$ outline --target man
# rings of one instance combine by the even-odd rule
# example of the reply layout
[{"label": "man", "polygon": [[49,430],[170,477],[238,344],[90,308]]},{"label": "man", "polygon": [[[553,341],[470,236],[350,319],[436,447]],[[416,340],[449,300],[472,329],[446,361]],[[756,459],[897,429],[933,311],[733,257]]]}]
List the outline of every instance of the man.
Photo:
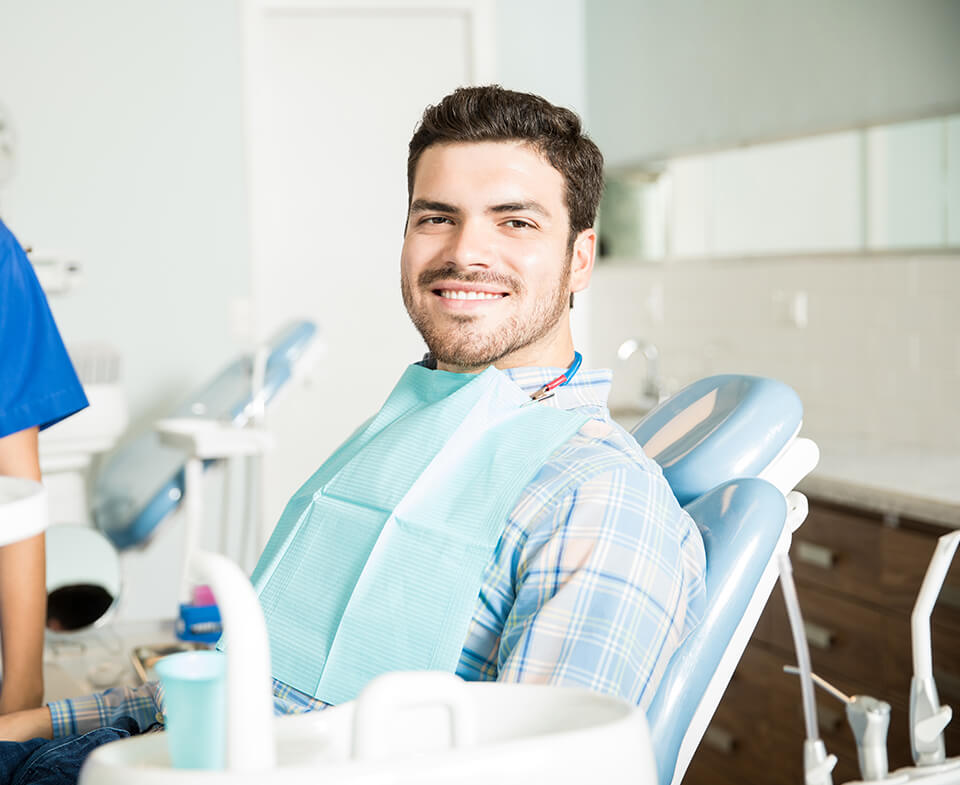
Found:
[{"label": "man", "polygon": [[[699,620],[703,603],[704,551],[696,526],[679,507],[659,469],[608,415],[609,371],[579,371],[568,319],[574,293],[587,287],[594,263],[597,238],[592,226],[602,189],[602,158],[573,113],[533,96],[492,87],[462,88],[427,110],[410,143],[408,166],[409,207],[401,260],[401,288],[405,306],[431,352],[423,362],[409,368],[380,412],[339,449],[291,499],[253,575],[269,629],[277,712],[309,711],[351,698],[377,672],[415,667],[448,668],[466,679],[582,686],[648,706],[669,657]],[[134,717],[141,729],[155,720],[155,689],[149,686],[52,704],[39,712],[16,715],[0,726],[4,738],[57,737],[111,724],[122,714]]]}]

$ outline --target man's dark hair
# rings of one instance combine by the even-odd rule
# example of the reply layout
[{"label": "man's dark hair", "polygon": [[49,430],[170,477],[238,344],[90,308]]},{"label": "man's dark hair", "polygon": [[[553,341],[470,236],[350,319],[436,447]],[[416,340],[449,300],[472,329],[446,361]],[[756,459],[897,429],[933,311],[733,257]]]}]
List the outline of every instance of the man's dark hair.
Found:
[{"label": "man's dark hair", "polygon": [[564,200],[570,219],[570,248],[579,232],[593,226],[603,189],[603,157],[595,143],[583,133],[579,117],[569,109],[555,106],[537,95],[507,90],[498,85],[459,88],[442,99],[439,104],[427,107],[409,145],[407,170],[408,186],[408,207],[412,199],[415,174],[418,161],[424,150],[435,144],[498,141],[519,141],[527,143],[546,159],[563,176],[565,184]]}]

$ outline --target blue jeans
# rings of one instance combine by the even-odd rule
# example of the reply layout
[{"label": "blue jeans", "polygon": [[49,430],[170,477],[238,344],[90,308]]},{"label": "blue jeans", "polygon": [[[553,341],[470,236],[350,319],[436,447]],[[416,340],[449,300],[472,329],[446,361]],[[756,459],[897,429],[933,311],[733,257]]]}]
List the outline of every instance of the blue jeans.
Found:
[{"label": "blue jeans", "polygon": [[133,718],[121,717],[115,726],[96,729],[87,733],[53,740],[38,738],[23,742],[0,741],[0,785],[74,785],[77,781],[82,764],[93,749],[106,743],[138,734],[140,730]]}]

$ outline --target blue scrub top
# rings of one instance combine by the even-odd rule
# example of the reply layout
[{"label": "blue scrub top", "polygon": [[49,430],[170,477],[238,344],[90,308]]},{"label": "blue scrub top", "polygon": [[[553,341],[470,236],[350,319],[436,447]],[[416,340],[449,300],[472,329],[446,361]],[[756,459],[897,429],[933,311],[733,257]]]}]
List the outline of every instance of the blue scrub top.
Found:
[{"label": "blue scrub top", "polygon": [[45,428],[86,407],[88,402],[62,341],[45,296],[31,264],[16,239],[0,220],[0,438],[34,426]]}]

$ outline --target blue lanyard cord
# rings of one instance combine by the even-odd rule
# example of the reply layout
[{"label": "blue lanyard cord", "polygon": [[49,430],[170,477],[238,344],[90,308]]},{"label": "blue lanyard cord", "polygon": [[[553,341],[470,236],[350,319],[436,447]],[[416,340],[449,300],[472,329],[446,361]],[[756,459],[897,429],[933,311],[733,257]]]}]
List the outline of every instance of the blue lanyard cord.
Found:
[{"label": "blue lanyard cord", "polygon": [[569,383],[574,377],[578,371],[582,362],[582,355],[575,351],[573,362],[571,364],[565,372],[541,387],[530,396],[533,401],[538,401],[543,400],[554,395],[554,390]]}]

